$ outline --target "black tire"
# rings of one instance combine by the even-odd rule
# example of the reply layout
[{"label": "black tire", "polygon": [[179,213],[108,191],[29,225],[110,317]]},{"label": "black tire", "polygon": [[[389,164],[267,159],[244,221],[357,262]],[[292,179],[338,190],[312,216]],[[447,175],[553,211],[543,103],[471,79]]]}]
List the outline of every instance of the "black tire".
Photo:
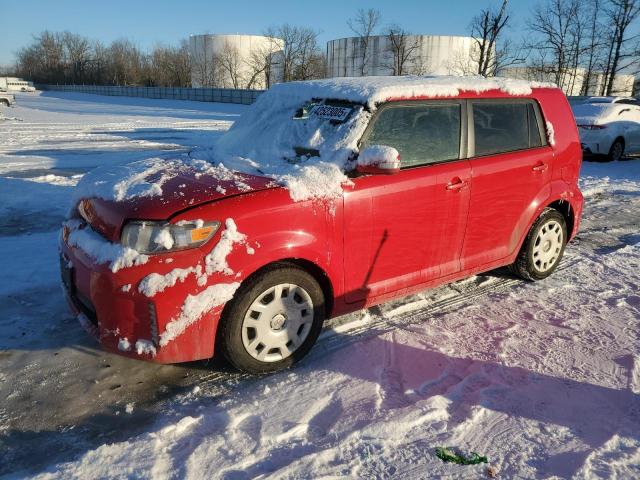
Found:
[{"label": "black tire", "polygon": [[[565,249],[568,237],[566,224],[563,214],[552,208],[546,208],[534,223],[526,237],[516,260],[509,268],[514,274],[528,281],[535,281],[545,279],[554,272],[561,260]],[[553,221],[560,225],[562,235],[562,239],[557,256],[553,262],[543,271],[541,270],[540,261],[534,257],[534,250],[539,246],[536,242],[541,231],[545,226],[553,225]]]},{"label": "black tire", "polygon": [[[225,306],[217,339],[217,347],[231,364],[239,370],[252,374],[265,374],[289,368],[307,354],[315,343],[321,331],[325,317],[326,310],[323,290],[315,278],[297,266],[287,263],[279,263],[260,272],[246,281],[238,290],[231,301]],[[244,318],[253,302],[268,289],[277,285],[287,283],[294,284],[303,288],[311,299],[313,306],[313,318],[309,332],[299,347],[290,355],[280,360],[268,362],[256,359],[248,352],[243,343],[242,332]]]},{"label": "black tire", "polygon": [[8,107],[10,106],[9,101],[5,99],[1,99],[0,101],[0,105],[1,104],[5,106]]},{"label": "black tire", "polygon": [[618,161],[622,158],[624,154],[625,144],[624,139],[618,137],[613,143],[608,153],[607,157],[606,157],[608,161]]}]

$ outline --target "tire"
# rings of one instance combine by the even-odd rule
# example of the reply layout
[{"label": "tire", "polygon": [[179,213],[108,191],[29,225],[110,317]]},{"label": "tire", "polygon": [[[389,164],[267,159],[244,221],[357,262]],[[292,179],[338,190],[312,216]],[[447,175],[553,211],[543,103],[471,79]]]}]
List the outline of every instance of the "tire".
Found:
[{"label": "tire", "polygon": [[623,138],[617,138],[613,143],[611,147],[607,156],[607,161],[619,161],[623,157],[624,153],[625,143]]},{"label": "tire", "polygon": [[510,267],[511,272],[526,280],[535,281],[545,279],[554,272],[562,258],[568,237],[566,222],[562,214],[553,208],[546,208],[534,223],[526,237],[516,260]]},{"label": "tire", "polygon": [[4,106],[9,107],[10,105],[8,100],[2,99],[1,101],[0,99],[0,104]]},{"label": "tire", "polygon": [[312,276],[303,270],[291,264],[281,263],[260,272],[242,285],[232,300],[225,308],[218,334],[218,347],[230,363],[239,370],[252,374],[264,374],[286,369],[305,356],[310,350],[320,334],[325,317],[325,300],[322,288]]}]

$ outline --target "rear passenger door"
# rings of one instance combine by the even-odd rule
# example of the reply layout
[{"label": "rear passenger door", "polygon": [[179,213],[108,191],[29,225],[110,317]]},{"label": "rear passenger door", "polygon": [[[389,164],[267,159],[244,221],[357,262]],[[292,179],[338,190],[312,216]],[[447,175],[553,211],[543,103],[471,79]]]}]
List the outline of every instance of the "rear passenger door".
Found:
[{"label": "rear passenger door", "polygon": [[547,143],[540,109],[536,101],[527,99],[503,99],[497,100],[469,100],[469,152],[472,174],[471,194],[468,220],[461,260],[463,269],[478,267],[504,259],[513,253],[538,206],[534,199],[544,190],[549,188],[552,166],[550,162],[554,153]]}]

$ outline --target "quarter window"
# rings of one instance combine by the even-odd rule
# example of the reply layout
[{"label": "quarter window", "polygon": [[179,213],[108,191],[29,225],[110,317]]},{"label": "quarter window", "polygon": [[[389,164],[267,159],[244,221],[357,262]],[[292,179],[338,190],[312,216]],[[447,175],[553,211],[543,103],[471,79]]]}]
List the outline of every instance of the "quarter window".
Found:
[{"label": "quarter window", "polygon": [[534,104],[530,102],[514,102],[502,101],[497,103],[487,102],[473,102],[473,114],[475,145],[475,156],[481,156],[502,153],[538,147],[543,145]]},{"label": "quarter window", "polygon": [[391,106],[381,110],[366,137],[362,143],[361,148],[371,145],[384,145],[396,148],[400,154],[401,163],[402,167],[409,167],[458,159],[460,150],[460,135],[461,107],[459,103],[428,104]]}]

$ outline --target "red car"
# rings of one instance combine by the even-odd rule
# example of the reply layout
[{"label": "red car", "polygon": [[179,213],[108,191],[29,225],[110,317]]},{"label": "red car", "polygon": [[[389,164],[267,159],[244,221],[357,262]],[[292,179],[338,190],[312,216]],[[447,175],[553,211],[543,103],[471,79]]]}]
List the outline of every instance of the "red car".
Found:
[{"label": "red car", "polygon": [[88,173],[80,184],[70,217],[64,224],[60,245],[62,278],[71,308],[107,351],[162,363],[193,361],[223,353],[234,366],[247,372],[263,373],[288,367],[311,350],[325,319],[506,265],[526,280],[541,280],[552,273],[560,261],[566,244],[578,231],[583,202],[577,183],[582,157],[578,133],[567,98],[556,87],[513,80],[445,77],[373,77],[356,79],[337,79],[276,85],[262,96],[210,150],[197,150],[182,159],[154,159]]}]

